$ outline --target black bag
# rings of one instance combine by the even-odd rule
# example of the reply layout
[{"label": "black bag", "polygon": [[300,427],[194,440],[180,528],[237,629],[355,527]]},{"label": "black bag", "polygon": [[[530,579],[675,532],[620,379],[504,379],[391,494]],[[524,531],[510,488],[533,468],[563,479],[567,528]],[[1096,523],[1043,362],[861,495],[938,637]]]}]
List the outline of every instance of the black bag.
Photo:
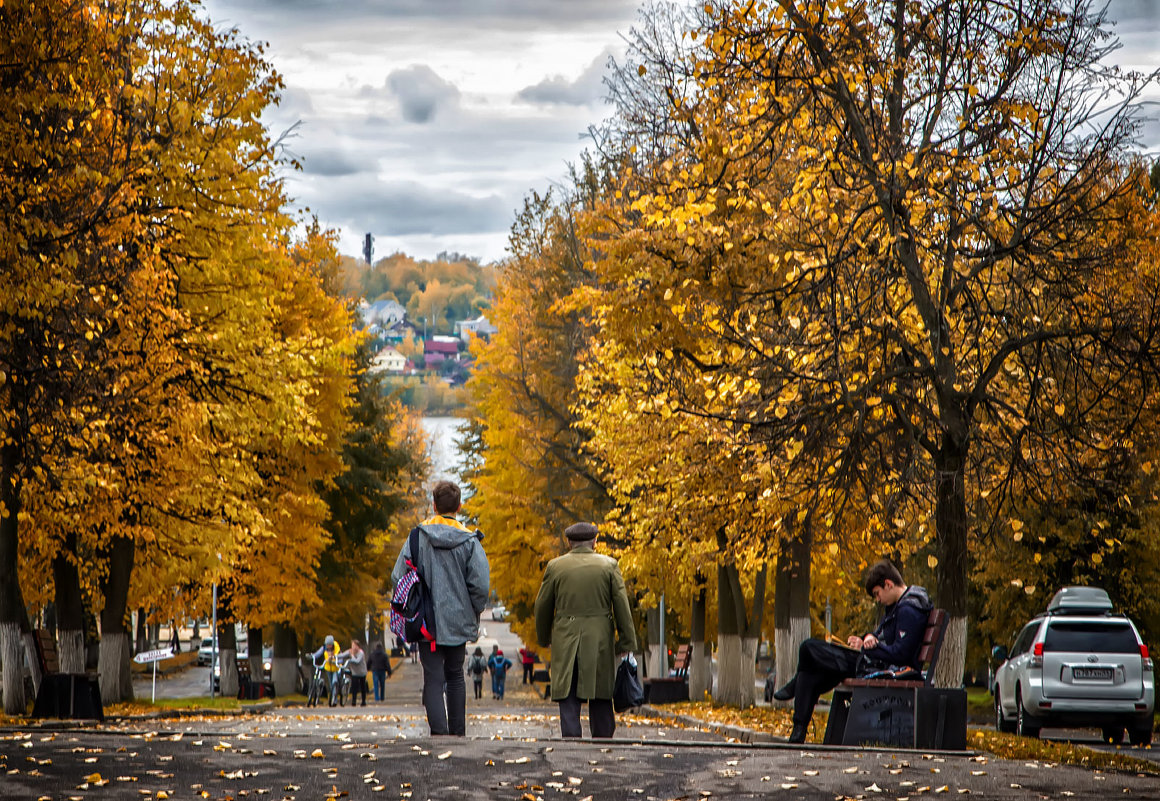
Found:
[{"label": "black bag", "polygon": [[425,585],[418,558],[418,538],[419,528],[417,527],[410,532],[409,539],[410,558],[407,562],[408,570],[396,585],[391,601],[390,630],[408,643],[427,643],[434,651],[435,643],[435,619],[429,590]]},{"label": "black bag", "polygon": [[630,708],[640,706],[644,701],[644,693],[642,684],[638,676],[637,666],[633,657],[629,654],[619,664],[616,675],[613,693],[613,704],[615,712],[620,712]]}]

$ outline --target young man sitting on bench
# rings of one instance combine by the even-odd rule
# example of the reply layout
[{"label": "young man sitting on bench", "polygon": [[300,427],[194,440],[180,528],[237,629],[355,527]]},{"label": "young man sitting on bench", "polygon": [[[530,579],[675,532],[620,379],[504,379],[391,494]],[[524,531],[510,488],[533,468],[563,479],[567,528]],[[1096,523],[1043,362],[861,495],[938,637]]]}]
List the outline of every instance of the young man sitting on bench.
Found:
[{"label": "young man sitting on bench", "polygon": [[813,710],[820,695],[834,688],[845,679],[882,671],[908,668],[919,669],[918,658],[928,614],[932,606],[925,588],[905,585],[898,569],[884,558],[869,569],[865,582],[866,592],[885,608],[881,622],[874,632],[863,637],[850,636],[846,646],[809,638],[800,646],[797,674],[772,696],[781,701],[794,700],[793,727],[789,743],[804,743]]}]

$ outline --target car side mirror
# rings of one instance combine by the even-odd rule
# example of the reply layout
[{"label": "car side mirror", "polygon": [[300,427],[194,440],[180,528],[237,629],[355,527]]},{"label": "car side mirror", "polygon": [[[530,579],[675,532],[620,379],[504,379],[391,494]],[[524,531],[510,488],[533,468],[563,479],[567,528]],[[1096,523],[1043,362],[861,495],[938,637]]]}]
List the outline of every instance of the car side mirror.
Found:
[{"label": "car side mirror", "polygon": [[993,659],[999,662],[1005,661],[1007,659],[1008,653],[1005,647],[1001,645],[997,645],[993,647],[991,654]]}]

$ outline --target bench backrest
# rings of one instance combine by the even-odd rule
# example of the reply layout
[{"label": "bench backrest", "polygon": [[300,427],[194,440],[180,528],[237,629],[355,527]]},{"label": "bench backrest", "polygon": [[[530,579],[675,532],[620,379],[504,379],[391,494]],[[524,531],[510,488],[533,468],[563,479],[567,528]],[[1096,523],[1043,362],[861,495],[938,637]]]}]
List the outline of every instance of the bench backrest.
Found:
[{"label": "bench backrest", "polygon": [[34,632],[34,640],[41,669],[45,675],[60,673],[59,659],[54,636],[50,631],[37,628]]},{"label": "bench backrest", "polygon": [[683,644],[678,647],[674,660],[674,669],[677,675],[686,675],[688,670],[691,658],[691,646],[687,644]]},{"label": "bench backrest", "polygon": [[948,616],[944,609],[935,608],[930,611],[923,634],[923,638],[919,653],[920,666],[924,673],[926,685],[933,685],[934,675],[944,638]]}]

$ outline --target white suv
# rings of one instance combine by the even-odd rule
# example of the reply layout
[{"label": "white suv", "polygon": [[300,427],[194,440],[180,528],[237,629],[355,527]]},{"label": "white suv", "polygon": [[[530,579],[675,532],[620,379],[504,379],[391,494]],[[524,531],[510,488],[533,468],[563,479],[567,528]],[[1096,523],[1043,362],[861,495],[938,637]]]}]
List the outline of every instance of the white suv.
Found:
[{"label": "white suv", "polygon": [[993,686],[996,729],[1036,737],[1043,726],[1099,726],[1105,740],[1120,744],[1126,728],[1132,745],[1146,745],[1152,741],[1155,690],[1153,663],[1136,627],[1128,617],[1112,613],[1112,604],[1105,590],[1085,587],[1065,587],[1052,598],[1047,611],[1033,619],[1018,634],[1009,654],[999,645],[992,654],[1001,661]]}]

